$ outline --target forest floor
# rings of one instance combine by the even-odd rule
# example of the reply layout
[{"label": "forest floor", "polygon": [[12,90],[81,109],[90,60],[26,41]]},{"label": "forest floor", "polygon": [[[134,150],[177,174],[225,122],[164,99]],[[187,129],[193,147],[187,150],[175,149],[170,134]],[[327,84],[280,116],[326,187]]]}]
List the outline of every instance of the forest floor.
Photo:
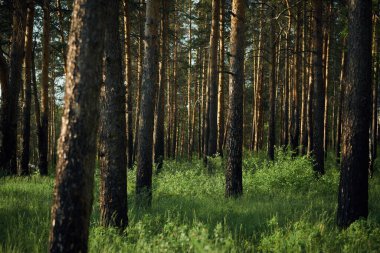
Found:
[{"label": "forest floor", "polygon": [[[369,219],[355,222],[346,230],[339,230],[335,224],[339,173],[332,157],[328,158],[326,175],[320,178],[314,177],[311,161],[305,157],[292,159],[290,155],[277,151],[275,163],[269,162],[261,155],[253,157],[246,155],[243,164],[243,182],[244,194],[240,199],[224,199],[224,184],[223,161],[219,158],[212,159],[211,164],[214,171],[211,175],[204,169],[200,160],[186,161],[166,161],[162,173],[154,176],[153,204],[150,209],[135,209],[134,201],[135,171],[129,171],[128,181],[129,227],[122,233],[115,229],[100,227],[99,222],[98,187],[96,187],[89,243],[90,252],[380,252],[380,171],[370,180],[369,197]],[[54,181],[53,177],[40,178],[37,174],[27,178],[14,177],[0,179],[0,252],[46,252],[50,220],[50,210]]]}]

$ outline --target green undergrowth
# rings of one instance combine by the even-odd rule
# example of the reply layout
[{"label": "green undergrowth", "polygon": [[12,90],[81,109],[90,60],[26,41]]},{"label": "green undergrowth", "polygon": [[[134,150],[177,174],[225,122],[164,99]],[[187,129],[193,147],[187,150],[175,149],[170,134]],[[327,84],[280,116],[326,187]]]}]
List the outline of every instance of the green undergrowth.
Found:
[{"label": "green undergrowth", "polygon": [[[326,174],[319,178],[312,172],[312,161],[306,157],[293,158],[288,152],[277,150],[275,162],[269,162],[263,154],[250,155],[246,152],[243,164],[243,196],[237,199],[224,199],[224,161],[220,158],[210,158],[211,173],[204,168],[200,160],[165,161],[162,173],[154,175],[152,208],[139,210],[134,204],[135,170],[128,171],[128,184],[129,226],[124,232],[111,228],[103,228],[99,224],[98,192],[96,188],[93,214],[91,218],[90,252],[380,252],[380,178],[377,173],[370,181],[369,207],[370,213],[367,220],[359,220],[345,230],[339,230],[335,224],[339,172],[332,158],[328,157]],[[28,178],[0,178],[0,252],[46,252],[50,222],[49,218],[53,184],[53,177],[41,178],[36,175]]]}]

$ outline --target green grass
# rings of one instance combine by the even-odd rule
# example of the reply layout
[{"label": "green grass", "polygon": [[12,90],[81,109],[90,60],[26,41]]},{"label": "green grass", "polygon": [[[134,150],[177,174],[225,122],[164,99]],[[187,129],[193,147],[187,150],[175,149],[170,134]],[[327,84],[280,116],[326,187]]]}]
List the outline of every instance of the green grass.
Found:
[{"label": "green grass", "polygon": [[[339,174],[332,161],[328,161],[326,175],[318,179],[312,171],[311,161],[304,157],[291,159],[289,154],[278,152],[276,163],[267,162],[262,154],[254,157],[246,155],[243,164],[244,195],[239,199],[224,199],[224,184],[223,161],[219,158],[211,159],[214,174],[208,174],[200,161],[166,161],[162,173],[154,178],[153,204],[149,210],[135,209],[134,199],[135,171],[129,171],[128,183],[129,227],[123,232],[110,228],[104,228],[99,225],[98,193],[97,188],[91,224],[89,244],[90,252],[380,252],[380,178],[377,174],[370,182],[369,219],[356,222],[346,230],[339,230],[335,225],[338,180]],[[29,178],[0,178],[0,252],[46,252],[50,220],[49,216],[53,185],[53,178],[43,178],[33,176]]]}]

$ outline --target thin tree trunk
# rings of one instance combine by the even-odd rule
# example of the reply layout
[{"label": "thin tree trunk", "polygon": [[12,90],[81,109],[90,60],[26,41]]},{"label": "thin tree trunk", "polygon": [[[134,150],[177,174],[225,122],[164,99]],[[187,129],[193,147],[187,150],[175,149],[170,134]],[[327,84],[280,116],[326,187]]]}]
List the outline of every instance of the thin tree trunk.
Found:
[{"label": "thin tree trunk", "polygon": [[346,56],[345,46],[345,42],[344,40],[343,44],[341,65],[340,82],[340,92],[338,105],[337,126],[337,130],[336,151],[336,158],[338,165],[340,162],[341,151],[342,125],[342,121],[343,105],[345,89],[345,84],[347,76],[347,68],[348,60]]},{"label": "thin tree trunk", "polygon": [[49,110],[49,59],[50,55],[49,51],[50,45],[50,13],[49,0],[44,0],[43,7],[44,18],[43,19],[43,37],[42,41],[43,45],[42,56],[42,67],[41,82],[42,88],[41,95],[42,93],[41,123],[40,136],[41,134],[41,149],[39,155],[40,156],[39,163],[39,170],[41,175],[48,175],[48,132]]},{"label": "thin tree trunk", "polygon": [[209,103],[208,122],[209,126],[208,143],[208,156],[214,156],[217,152],[217,123],[218,93],[218,70],[217,57],[219,34],[219,10],[220,12],[219,3],[220,0],[212,0],[212,24],[210,38],[210,42],[209,63],[210,67],[209,84]]},{"label": "thin tree trunk", "polygon": [[225,0],[220,0],[220,8],[219,19],[220,23],[219,32],[219,69],[218,92],[218,123],[217,121],[218,127],[218,153],[223,157],[223,152],[224,130],[224,109],[225,111],[224,104],[224,56],[225,52],[224,43],[224,28],[225,4]]},{"label": "thin tree trunk", "polygon": [[[173,94],[174,92],[173,105],[173,134],[172,153],[172,157],[175,158],[176,156],[177,137],[178,119],[178,98],[177,92],[178,88],[177,75],[177,69],[178,61],[177,63],[178,48],[178,44],[177,39],[175,39],[174,44],[174,57],[173,62],[174,60],[173,75],[173,83],[174,89]],[[177,22],[175,22],[175,38],[177,37],[178,31],[178,26]],[[176,21],[176,16],[175,15],[175,19]]]},{"label": "thin tree trunk", "polygon": [[296,9],[297,7],[297,18],[295,40],[295,49],[294,64],[293,69],[294,67],[294,73],[292,89],[290,90],[291,94],[290,119],[291,121],[289,133],[290,133],[290,143],[291,149],[297,153],[298,152],[300,129],[300,117],[299,108],[300,110],[299,101],[299,89],[301,82],[301,69],[302,65],[301,59],[302,61],[301,54],[301,26],[302,22],[301,15],[301,5],[302,4],[298,3]]},{"label": "thin tree trunk", "polygon": [[125,65],[126,95],[126,118],[127,124],[126,130],[127,134],[126,139],[127,137],[127,165],[130,170],[133,166],[133,148],[134,150],[133,141],[133,116],[132,95],[133,97],[132,90],[132,69],[131,71],[132,63],[130,35],[130,29],[131,23],[130,19],[129,2],[128,0],[124,0],[124,29],[125,39],[124,37],[125,43]]},{"label": "thin tree trunk", "polygon": [[133,162],[134,164],[136,153],[137,155],[138,143],[138,137],[140,113],[141,97],[142,75],[143,77],[143,62],[144,42],[143,44],[144,38],[144,20],[145,4],[145,0],[140,0],[139,4],[140,4],[138,13],[139,25],[139,32],[138,53],[138,68],[137,89],[137,98],[135,122],[135,136],[134,145]]},{"label": "thin tree trunk", "polygon": [[59,157],[55,182],[49,244],[49,252],[88,252],[88,241],[90,217],[92,208],[96,147],[96,135],[98,126],[99,110],[99,97],[101,78],[101,64],[104,36],[104,22],[98,22],[108,15],[103,9],[108,4],[103,0],[75,0],[69,42],[67,76],[65,90],[65,101],[60,139],[58,149]]},{"label": "thin tree trunk", "polygon": [[20,171],[22,175],[26,175],[30,174],[29,168],[30,152],[30,128],[31,106],[31,89],[32,75],[31,71],[32,63],[33,32],[34,12],[34,1],[28,2],[27,17],[26,25],[27,25],[26,31],[25,46],[25,55],[24,59],[25,65],[25,72],[24,89],[25,97],[23,107],[23,116],[22,141],[21,169]]},{"label": "thin tree trunk", "polygon": [[320,174],[324,174],[324,149],[323,145],[324,131],[324,86],[323,82],[322,49],[323,44],[322,31],[322,2],[318,0],[312,0],[313,8],[313,43],[314,51],[313,49],[314,80],[314,95],[313,122],[313,154],[315,159],[314,168],[315,171]]},{"label": "thin tree trunk", "polygon": [[270,69],[269,104],[269,111],[268,144],[268,157],[270,160],[274,160],[275,153],[274,150],[276,140],[275,139],[275,130],[276,125],[275,121],[276,113],[275,107],[276,93],[276,45],[275,12],[273,8],[272,11],[270,28],[271,40],[270,38],[271,48],[271,58]]},{"label": "thin tree trunk", "polygon": [[379,70],[380,64],[379,59],[380,61],[379,50],[379,42],[378,33],[377,28],[378,30],[377,16],[374,16],[373,29],[374,30],[373,35],[373,57],[374,57],[373,61],[374,67],[372,87],[372,111],[371,134],[371,151],[370,160],[369,173],[372,178],[374,170],[375,161],[377,157],[377,145],[378,115],[377,111],[378,99],[378,92]]},{"label": "thin tree trunk", "polygon": [[329,103],[329,63],[330,53],[331,33],[332,11],[332,2],[329,2],[328,6],[326,7],[328,8],[327,12],[327,16],[325,32],[324,41],[324,57],[323,61],[324,61],[323,67],[324,85],[325,92],[324,103],[324,108],[325,106],[324,113],[324,152],[325,156],[327,155],[327,151],[329,143],[329,112],[330,108]]},{"label": "thin tree trunk", "polygon": [[[166,76],[166,68],[167,64],[166,55],[167,40],[168,20],[168,15],[167,11],[163,11],[161,22],[161,48],[160,46],[161,62],[159,72],[159,90],[157,102],[156,113],[154,136],[154,161],[156,165],[157,172],[161,171],[162,166],[165,153],[165,128],[164,124],[165,118],[165,106]],[[163,10],[167,10],[167,1],[161,0],[161,5]]]}]

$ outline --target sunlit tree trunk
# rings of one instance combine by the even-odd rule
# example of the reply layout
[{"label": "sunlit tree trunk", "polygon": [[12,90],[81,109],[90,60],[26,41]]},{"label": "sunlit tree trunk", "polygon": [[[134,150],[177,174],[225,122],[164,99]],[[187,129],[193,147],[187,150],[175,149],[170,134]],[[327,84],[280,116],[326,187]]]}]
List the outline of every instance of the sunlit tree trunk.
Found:
[{"label": "sunlit tree trunk", "polygon": [[228,197],[235,197],[239,196],[243,193],[242,176],[242,163],[243,125],[243,97],[244,75],[244,66],[245,14],[245,0],[233,0],[232,5],[232,13],[235,13],[231,17],[230,54],[231,52],[230,65],[230,71],[232,74],[229,78],[229,110],[228,123],[229,131],[227,139],[227,157],[226,180],[226,188],[225,195]]},{"label": "sunlit tree trunk", "polygon": [[73,7],[73,16],[71,24],[68,55],[67,76],[65,90],[65,98],[60,139],[58,149],[59,156],[55,181],[53,206],[52,207],[49,247],[49,252],[88,252],[88,241],[90,217],[92,208],[96,147],[96,135],[98,126],[99,106],[99,96],[101,80],[101,61],[102,57],[105,25],[98,20],[104,20],[107,15],[103,7],[108,5],[103,0],[75,0]]}]

